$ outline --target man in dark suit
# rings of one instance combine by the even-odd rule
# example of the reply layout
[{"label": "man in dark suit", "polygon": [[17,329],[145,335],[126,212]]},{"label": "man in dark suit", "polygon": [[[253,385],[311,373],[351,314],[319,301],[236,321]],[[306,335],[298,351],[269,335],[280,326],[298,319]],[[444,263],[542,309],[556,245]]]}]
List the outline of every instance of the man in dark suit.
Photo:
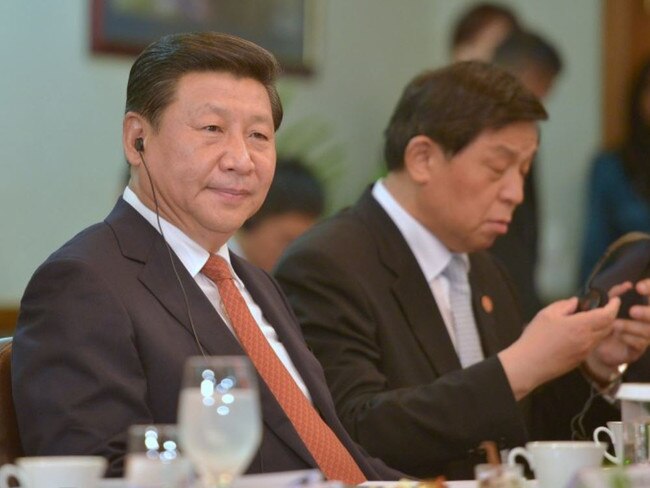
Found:
[{"label": "man in dark suit", "polygon": [[[23,297],[13,351],[13,390],[25,455],[98,454],[110,459],[109,476],[122,474],[127,427],[136,423],[175,423],[183,366],[188,356],[248,354],[259,373],[264,437],[248,472],[321,468],[328,477],[357,483],[365,479],[395,478],[398,473],[368,457],[353,443],[338,420],[320,365],[307,349],[295,318],[275,282],[263,271],[228,253],[226,242],[262,204],[271,182],[275,165],[274,135],[282,119],[282,108],[274,85],[278,66],[272,55],[254,44],[234,36],[204,33],[167,36],[147,48],[136,60],[130,72],[123,129],[123,147],[132,172],[129,185],[107,219],[83,231],[50,256],[33,276]],[[234,301],[225,297],[220,279],[210,272],[213,263],[226,268],[228,284],[237,286]],[[303,425],[310,425],[327,439],[326,450],[312,442]],[[287,403],[277,386],[298,393],[299,407]],[[296,408],[315,424],[300,424],[294,421]],[[251,344],[268,352],[263,359],[274,367],[263,366]],[[333,466],[328,455],[345,468]]]},{"label": "man in dark suit", "polygon": [[[275,272],[302,326],[305,337],[322,364],[340,417],[351,435],[371,453],[403,471],[422,477],[443,473],[452,478],[473,478],[472,465],[479,460],[476,450],[482,441],[493,440],[504,448],[521,444],[528,439],[523,400],[544,383],[546,391],[531,401],[534,435],[546,428],[545,419],[565,431],[588,397],[592,381],[604,389],[617,379],[617,365],[637,358],[648,345],[650,307],[637,307],[634,317],[644,322],[614,321],[620,301],[614,297],[605,308],[575,314],[578,299],[561,300],[542,310],[524,331],[515,294],[504,270],[484,251],[507,230],[512,213],[523,197],[523,183],[538,145],[537,121],[547,118],[541,103],[511,75],[501,69],[478,62],[467,62],[419,75],[406,87],[385,133],[388,175],[364,194],[355,206],[314,227],[290,246]],[[646,295],[650,289],[646,281],[637,287]],[[586,376],[574,370],[581,364]]]}]

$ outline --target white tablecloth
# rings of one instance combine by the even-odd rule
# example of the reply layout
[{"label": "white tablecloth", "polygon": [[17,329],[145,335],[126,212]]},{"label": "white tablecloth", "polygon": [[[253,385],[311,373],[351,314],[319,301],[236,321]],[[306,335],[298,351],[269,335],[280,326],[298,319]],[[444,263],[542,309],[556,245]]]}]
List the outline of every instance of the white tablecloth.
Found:
[{"label": "white tablecloth", "polygon": [[[272,475],[267,475],[263,477],[258,475],[249,476],[245,476],[236,482],[234,488],[240,487],[245,488],[253,487],[258,488],[267,488],[285,487],[288,485],[283,482],[289,480],[289,486],[291,486],[291,481],[295,481],[296,478],[287,473]],[[129,488],[124,479],[120,478],[118,479],[103,479],[100,481],[99,488]],[[462,481],[446,481],[448,488],[477,488],[477,483],[473,480],[466,480]],[[365,487],[384,488],[395,488],[399,482],[385,481],[373,481],[365,483],[359,486]],[[526,487],[529,488],[536,488],[536,481],[528,481]],[[268,484],[263,478],[267,476]]]},{"label": "white tablecloth", "polygon": [[[476,488],[477,486],[476,481],[472,480],[467,481],[447,481],[445,482],[448,488]],[[366,482],[360,486],[366,487],[385,488],[393,488],[397,486],[398,482]],[[415,482],[412,486],[416,486]]]},{"label": "white tablecloth", "polygon": [[[473,480],[463,480],[461,481],[447,481],[445,482],[448,488],[477,488],[477,483]],[[359,486],[367,487],[384,488],[393,488],[397,486],[397,482],[367,482]],[[534,481],[526,481],[526,488],[537,488],[537,482],[533,480]]]}]

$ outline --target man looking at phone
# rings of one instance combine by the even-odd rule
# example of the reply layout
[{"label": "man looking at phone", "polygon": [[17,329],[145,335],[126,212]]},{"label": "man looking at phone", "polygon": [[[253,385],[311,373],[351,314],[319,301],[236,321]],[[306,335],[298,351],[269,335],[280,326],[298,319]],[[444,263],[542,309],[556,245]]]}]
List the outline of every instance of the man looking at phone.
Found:
[{"label": "man looking at phone", "polygon": [[[481,441],[492,440],[504,448],[520,445],[531,436],[546,436],[550,424],[570,437],[570,419],[580,412],[591,390],[587,379],[607,386],[616,376],[618,365],[638,358],[650,341],[650,306],[632,308],[633,320],[615,320],[620,301],[613,297],[605,308],[575,314],[577,298],[559,301],[542,310],[525,329],[509,278],[501,266],[485,250],[507,230],[513,211],[523,200],[523,183],[538,146],[538,122],[547,116],[539,100],[506,71],[480,62],[466,62],[419,75],[406,87],[385,132],[385,158],[389,172],[360,198],[357,204],[311,229],[290,247],[275,272],[301,323],[306,339],[323,365],[340,417],[354,439],[389,464],[415,476],[426,477],[443,473],[450,478],[473,479],[473,466],[481,460],[476,451]],[[638,284],[638,291],[647,296],[650,290],[648,281]]]}]

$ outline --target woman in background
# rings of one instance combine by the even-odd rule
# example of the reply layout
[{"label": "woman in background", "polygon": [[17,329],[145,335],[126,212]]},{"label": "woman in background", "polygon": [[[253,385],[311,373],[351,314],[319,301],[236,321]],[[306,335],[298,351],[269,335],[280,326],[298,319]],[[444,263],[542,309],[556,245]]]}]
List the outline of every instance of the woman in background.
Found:
[{"label": "woman in background", "polygon": [[642,67],[630,91],[627,134],[624,143],[614,151],[603,151],[595,158],[591,172],[588,190],[588,200],[585,238],[583,245],[580,272],[580,284],[584,283],[597,261],[611,243],[624,234],[633,231],[650,232],[650,58]]}]

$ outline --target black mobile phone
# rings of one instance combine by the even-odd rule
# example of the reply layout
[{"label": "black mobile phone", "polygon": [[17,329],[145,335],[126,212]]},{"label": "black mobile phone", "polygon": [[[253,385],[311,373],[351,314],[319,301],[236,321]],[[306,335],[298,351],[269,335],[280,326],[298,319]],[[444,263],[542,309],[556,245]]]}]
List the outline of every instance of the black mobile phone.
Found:
[{"label": "black mobile phone", "polygon": [[[611,244],[595,266],[584,288],[585,292],[580,296],[579,310],[586,310],[605,305],[608,300],[607,292],[613,287],[624,282],[630,282],[634,284],[643,279],[650,277],[650,235],[639,232],[631,232],[623,236]],[[648,304],[647,297],[638,294],[634,288],[620,296],[621,300],[621,306],[618,313],[619,318],[629,318],[629,311],[632,306],[639,304]]]},{"label": "black mobile phone", "polygon": [[[577,309],[579,311],[586,311],[605,306],[608,302],[608,296],[606,292],[597,288],[592,288],[579,297],[579,301]],[[630,318],[629,313],[630,308],[635,305],[648,305],[647,298],[637,293],[636,290],[632,289],[620,296],[621,304],[617,316],[620,318]]]},{"label": "black mobile phone", "polygon": [[601,290],[596,288],[591,288],[585,293],[579,297],[578,305],[576,310],[582,312],[605,306],[607,304],[608,300],[607,294]]}]

